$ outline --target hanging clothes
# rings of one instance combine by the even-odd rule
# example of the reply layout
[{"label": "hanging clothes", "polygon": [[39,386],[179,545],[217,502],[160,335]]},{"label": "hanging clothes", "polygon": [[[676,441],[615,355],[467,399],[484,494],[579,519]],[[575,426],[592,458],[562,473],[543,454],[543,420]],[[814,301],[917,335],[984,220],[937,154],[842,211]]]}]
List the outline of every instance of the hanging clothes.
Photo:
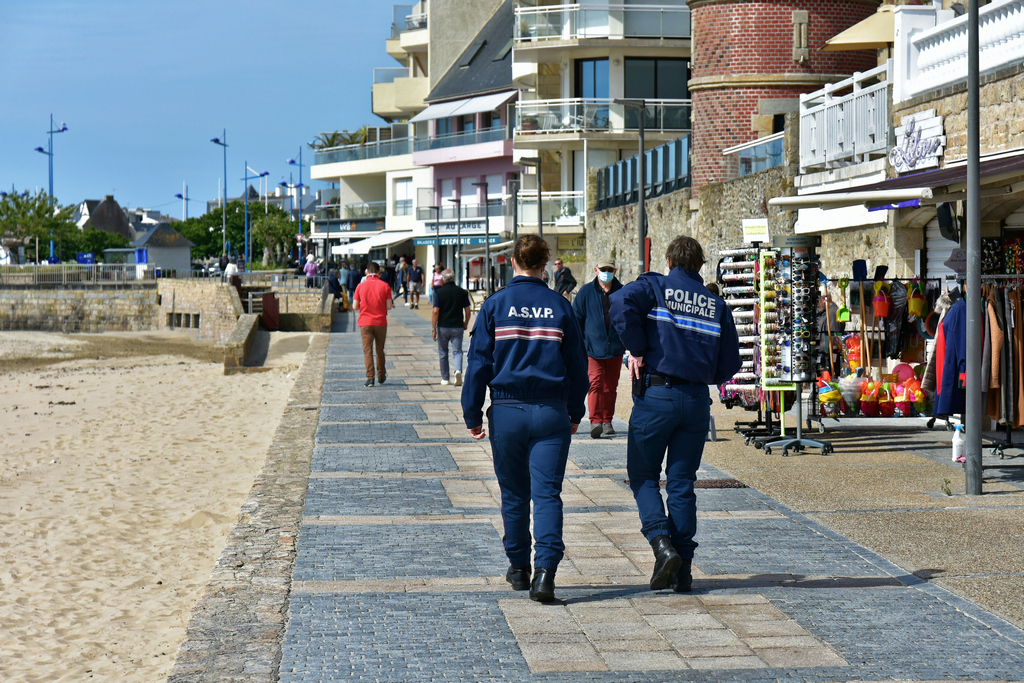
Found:
[{"label": "hanging clothes", "polygon": [[[937,376],[938,393],[935,404],[934,415],[951,415],[964,412],[966,403],[962,377],[966,371],[966,301],[960,300],[953,306],[940,323],[944,343],[942,367],[938,369]],[[938,354],[938,343],[936,350]]]}]

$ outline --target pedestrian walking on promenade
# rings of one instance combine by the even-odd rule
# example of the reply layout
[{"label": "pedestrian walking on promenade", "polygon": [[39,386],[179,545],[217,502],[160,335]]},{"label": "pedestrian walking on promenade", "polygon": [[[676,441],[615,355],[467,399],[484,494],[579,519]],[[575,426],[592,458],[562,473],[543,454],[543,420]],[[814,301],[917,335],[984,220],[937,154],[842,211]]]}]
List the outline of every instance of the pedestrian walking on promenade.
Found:
[{"label": "pedestrian walking on promenade", "polygon": [[358,312],[358,326],[360,330],[367,379],[364,386],[374,386],[374,346],[376,349],[376,376],[378,384],[384,384],[386,376],[384,347],[387,329],[387,311],[393,308],[393,302],[390,287],[379,278],[380,266],[375,262],[371,261],[367,264],[365,280],[356,287],[353,297],[353,309]]},{"label": "pedestrian walking on promenade", "polygon": [[[656,561],[650,584],[652,590],[671,588],[680,593],[692,590],[691,564],[697,544],[694,540],[697,524],[694,486],[710,422],[709,384],[717,385],[729,380],[741,367],[737,334],[731,313],[722,299],[709,293],[698,273],[706,261],[701,245],[692,237],[680,236],[669,244],[666,255],[671,271],[666,275],[650,271],[611,295],[611,321],[630,355],[629,368],[634,388],[627,447],[627,473],[640,516],[642,532],[652,546]],[[663,461],[667,480],[668,508],[667,516],[659,485]]]},{"label": "pedestrian walking on promenade", "polygon": [[577,282],[569,268],[565,266],[561,259],[556,259],[554,263],[555,269],[554,279],[556,292],[564,296],[568,299],[573,289],[577,286]]},{"label": "pedestrian walking on promenade", "polygon": [[[462,397],[465,422],[472,439],[485,439],[482,410],[486,391],[490,387],[489,431],[495,470],[501,492],[501,510],[505,533],[503,542],[510,565],[505,578],[515,590],[529,590],[531,599],[542,602],[553,601],[555,572],[564,554],[561,492],[571,438],[583,416],[587,390],[586,357],[579,325],[567,301],[544,285],[541,276],[550,255],[548,244],[537,235],[522,235],[515,243],[511,260],[515,276],[507,287],[490,296],[481,308],[473,330]],[[535,544],[535,571],[531,582],[531,548]],[[533,539],[530,530],[530,504],[532,499],[534,516]]]},{"label": "pedestrian walking on promenade", "polygon": [[419,265],[417,259],[413,259],[412,264],[408,271],[407,277],[411,298],[411,308],[418,309],[420,296],[424,286],[425,278],[423,269]]},{"label": "pedestrian walking on promenade", "polygon": [[363,272],[360,272],[355,262],[351,262],[349,271],[347,272],[346,281],[346,287],[351,300],[354,296],[355,290],[361,281],[363,276]]},{"label": "pedestrian walking on promenade", "polygon": [[395,290],[396,296],[399,291],[403,294],[405,303],[408,304],[409,293],[408,290],[408,273],[409,265],[406,260],[405,256],[400,257],[398,266],[396,270],[396,285]]},{"label": "pedestrian walking on promenade", "polygon": [[315,278],[319,273],[319,267],[315,262],[315,258],[313,254],[308,254],[306,257],[306,263],[303,270],[306,278],[306,288],[314,288],[315,284]]},{"label": "pedestrian walking on promenade", "polygon": [[341,311],[343,306],[342,295],[342,287],[339,279],[337,270],[331,269],[328,276],[328,289],[330,294],[334,296],[334,300]]},{"label": "pedestrian walking on promenade", "polygon": [[438,343],[441,380],[441,385],[450,385],[449,343],[454,369],[454,384],[458,386],[462,385],[463,354],[462,349],[464,332],[468,328],[471,315],[471,307],[468,292],[454,283],[455,276],[453,270],[447,269],[442,272],[442,286],[435,292],[433,304],[432,319],[433,339]]},{"label": "pedestrian walking on promenade", "polygon": [[573,303],[573,309],[584,335],[590,384],[588,396],[588,408],[591,425],[591,438],[597,438],[616,434],[611,424],[615,406],[622,358],[625,349],[610,320],[610,295],[622,288],[622,284],[615,276],[615,259],[602,258],[595,268],[596,279],[580,288]]}]

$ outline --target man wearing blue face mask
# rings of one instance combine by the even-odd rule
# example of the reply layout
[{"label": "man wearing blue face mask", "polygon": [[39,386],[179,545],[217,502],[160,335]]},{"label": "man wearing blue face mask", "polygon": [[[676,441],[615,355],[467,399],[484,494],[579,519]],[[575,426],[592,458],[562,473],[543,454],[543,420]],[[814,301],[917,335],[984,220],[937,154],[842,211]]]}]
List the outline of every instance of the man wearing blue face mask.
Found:
[{"label": "man wearing blue face mask", "polygon": [[591,426],[591,435],[594,439],[615,434],[611,424],[614,411],[622,358],[625,348],[611,323],[610,314],[610,295],[623,287],[615,275],[615,260],[610,258],[599,259],[595,272],[596,278],[579,289],[573,304],[573,309],[583,331],[588,359],[588,372],[590,384],[588,396],[588,409]]}]

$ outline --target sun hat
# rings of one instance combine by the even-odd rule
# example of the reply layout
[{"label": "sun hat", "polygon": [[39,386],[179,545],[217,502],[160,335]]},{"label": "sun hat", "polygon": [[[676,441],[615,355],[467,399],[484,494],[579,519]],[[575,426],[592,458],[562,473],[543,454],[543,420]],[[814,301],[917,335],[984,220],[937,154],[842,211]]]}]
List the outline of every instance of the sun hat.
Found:
[{"label": "sun hat", "polygon": [[598,268],[603,268],[607,267],[616,268],[615,259],[610,257],[605,257],[598,260],[597,265]]}]

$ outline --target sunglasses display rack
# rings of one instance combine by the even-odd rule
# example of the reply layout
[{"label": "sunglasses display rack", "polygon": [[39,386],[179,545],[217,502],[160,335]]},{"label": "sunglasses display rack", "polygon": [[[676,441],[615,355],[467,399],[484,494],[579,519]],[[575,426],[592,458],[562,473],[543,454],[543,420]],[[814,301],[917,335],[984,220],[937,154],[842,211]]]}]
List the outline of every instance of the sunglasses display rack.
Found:
[{"label": "sunglasses display rack", "polygon": [[795,391],[796,434],[794,438],[781,436],[755,440],[754,445],[770,454],[773,448],[781,449],[782,456],[809,447],[818,448],[823,456],[832,452],[832,444],[803,438],[803,385],[816,382],[817,375],[816,357],[818,340],[817,317],[819,262],[815,249],[820,243],[820,236],[786,236],[773,239],[774,252],[762,258],[761,278],[762,316],[761,336],[762,381],[765,391]]},{"label": "sunglasses display rack", "polygon": [[729,407],[737,405],[753,410],[759,405],[759,389],[755,367],[756,346],[759,339],[759,326],[756,317],[756,308],[759,301],[755,284],[758,251],[757,247],[724,250],[719,254],[724,258],[719,265],[721,272],[721,295],[731,310],[738,333],[742,365],[740,370],[731,380],[720,387],[720,399]]}]

